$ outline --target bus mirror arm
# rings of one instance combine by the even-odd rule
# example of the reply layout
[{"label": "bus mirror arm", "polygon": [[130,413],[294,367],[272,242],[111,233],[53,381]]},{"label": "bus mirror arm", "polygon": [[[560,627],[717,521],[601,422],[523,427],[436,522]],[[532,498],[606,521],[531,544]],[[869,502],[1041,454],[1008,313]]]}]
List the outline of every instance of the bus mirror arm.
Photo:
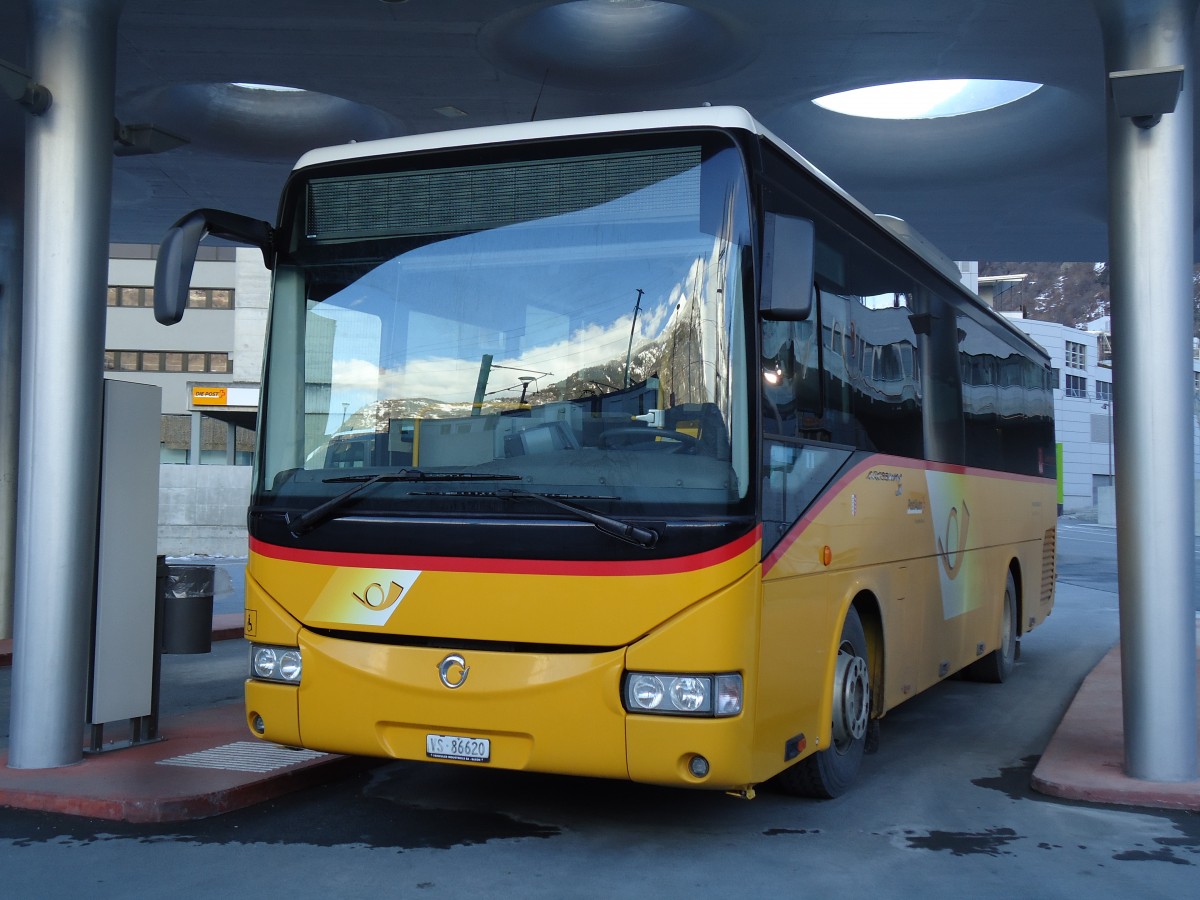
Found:
[{"label": "bus mirror arm", "polygon": [[815,232],[812,220],[767,211],[763,221],[763,231],[760,314],[763,319],[773,321],[804,321],[811,315],[815,267]]},{"label": "bus mirror arm", "polygon": [[222,237],[259,248],[263,254],[264,263],[268,269],[273,268],[274,252],[274,229],[266,222],[237,214],[211,209],[198,209],[184,216],[169,229],[161,242],[156,264],[154,286],[155,319],[162,325],[173,325],[180,321],[184,313],[194,265],[200,242],[207,234]]}]

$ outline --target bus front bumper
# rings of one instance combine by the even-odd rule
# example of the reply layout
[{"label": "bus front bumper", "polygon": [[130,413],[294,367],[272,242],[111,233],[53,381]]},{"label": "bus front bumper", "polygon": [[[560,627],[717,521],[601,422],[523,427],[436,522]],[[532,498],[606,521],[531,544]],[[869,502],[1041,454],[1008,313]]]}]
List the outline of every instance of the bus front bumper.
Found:
[{"label": "bus front bumper", "polygon": [[248,725],[259,737],[279,743],[338,753],[618,779],[667,785],[743,791],[752,783],[749,722],[746,714],[720,719],[626,713],[621,701],[621,682],[625,667],[626,648],[590,653],[547,653],[450,649],[389,645],[300,632],[304,676],[298,686],[251,680],[245,684]]}]

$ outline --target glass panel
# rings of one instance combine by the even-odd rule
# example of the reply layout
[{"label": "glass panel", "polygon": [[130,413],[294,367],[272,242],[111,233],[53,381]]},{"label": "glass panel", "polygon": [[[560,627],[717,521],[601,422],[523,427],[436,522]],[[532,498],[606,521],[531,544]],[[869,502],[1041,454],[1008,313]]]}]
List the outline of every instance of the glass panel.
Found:
[{"label": "glass panel", "polygon": [[206,353],[189,353],[186,355],[187,363],[187,371],[191,373],[199,373],[207,371],[206,362]]},{"label": "glass panel", "polygon": [[165,371],[170,372],[183,372],[183,354],[179,352],[168,352],[164,354],[165,366]]},{"label": "glass panel", "polygon": [[[745,404],[745,334],[741,277],[750,230],[740,156],[728,145],[707,149],[694,145],[441,170],[322,180],[306,215],[311,240],[277,272],[269,368],[263,406],[269,433],[260,480],[272,490],[317,503],[345,486],[324,484],[328,469],[415,466],[520,476],[522,489],[584,497],[592,507],[662,513],[672,503],[689,512],[725,511],[747,497],[750,466]],[[359,507],[385,506],[405,494],[404,510],[447,508],[446,492],[391,481],[363,496]],[[276,483],[277,473],[299,467],[311,474]],[[303,388],[288,367],[303,364]],[[370,199],[388,191],[388,203]]]},{"label": "glass panel", "polygon": [[146,351],[142,353],[142,371],[161,371],[162,367],[162,353],[150,351]]},{"label": "glass panel", "polygon": [[764,541],[769,548],[790,528],[843,464],[852,455],[850,450],[814,443],[778,443],[767,440],[764,445],[763,478],[763,517]]},{"label": "glass panel", "polygon": [[163,415],[160,420],[160,461],[164,463],[179,464],[188,464],[191,436],[191,415]]}]

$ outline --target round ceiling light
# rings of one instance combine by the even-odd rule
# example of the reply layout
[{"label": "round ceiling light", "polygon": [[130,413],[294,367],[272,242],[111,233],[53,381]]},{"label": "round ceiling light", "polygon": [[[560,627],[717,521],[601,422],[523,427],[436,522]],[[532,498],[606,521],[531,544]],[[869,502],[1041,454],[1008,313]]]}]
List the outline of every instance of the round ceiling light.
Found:
[{"label": "round ceiling light", "polygon": [[164,85],[121,104],[121,117],[125,120],[150,122],[156,127],[185,138],[191,146],[224,155],[247,159],[292,160],[315,147],[386,137],[401,133],[397,123],[383,111],[339,97],[285,86],[239,82],[235,83],[191,83]]},{"label": "round ceiling light", "polygon": [[734,16],[663,0],[571,0],[549,5],[538,3],[494,20],[482,30],[478,44],[483,55],[499,67],[536,82],[577,89],[601,91],[637,87],[668,87],[712,81],[742,67],[753,57],[754,36]]},{"label": "round ceiling light", "polygon": [[878,85],[827,95],[812,101],[824,109],[846,115],[875,119],[914,120],[946,118],[986,111],[1025,99],[1043,86],[1029,82],[982,79],[954,79],[902,82]]}]

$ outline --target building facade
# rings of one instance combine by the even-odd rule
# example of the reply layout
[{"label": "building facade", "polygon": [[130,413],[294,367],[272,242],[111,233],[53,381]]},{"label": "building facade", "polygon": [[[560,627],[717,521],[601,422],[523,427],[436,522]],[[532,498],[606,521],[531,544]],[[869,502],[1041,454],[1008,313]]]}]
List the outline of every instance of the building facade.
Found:
[{"label": "building facade", "polygon": [[[1116,407],[1114,402],[1110,325],[1107,317],[1090,322],[1085,330],[1061,324],[1024,318],[1020,312],[1000,313],[1045,348],[1050,355],[1055,373],[1056,440],[1060,450],[1060,502],[1063,513],[1087,513],[1100,508],[1102,521],[1105,507],[1110,504],[1116,461],[1112,436]],[[1194,478],[1200,482],[1200,428],[1193,413]],[[1193,352],[1193,390],[1200,388],[1200,354]]]},{"label": "building facade", "polygon": [[242,556],[246,554],[245,516],[250,477],[268,301],[270,277],[258,252],[247,248],[203,247],[197,257],[185,319],[173,327],[158,325],[153,314],[153,287],[156,245],[111,245],[110,249],[105,346],[105,377],[156,385],[162,390],[160,461],[159,553],[174,556],[198,554]]}]

